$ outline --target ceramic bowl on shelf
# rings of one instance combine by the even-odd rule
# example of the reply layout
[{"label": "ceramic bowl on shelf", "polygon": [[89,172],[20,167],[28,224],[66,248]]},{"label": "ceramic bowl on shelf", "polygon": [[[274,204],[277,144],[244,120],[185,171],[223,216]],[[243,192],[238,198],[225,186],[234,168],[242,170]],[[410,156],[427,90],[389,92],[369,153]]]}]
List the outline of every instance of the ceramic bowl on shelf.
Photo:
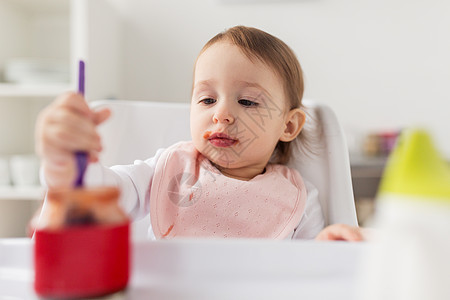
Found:
[{"label": "ceramic bowl on shelf", "polygon": [[19,154],[10,156],[10,174],[12,182],[15,186],[35,186],[39,184],[39,172],[40,162],[37,156],[33,154],[26,154],[18,155]]},{"label": "ceramic bowl on shelf", "polygon": [[10,184],[10,178],[9,161],[8,157],[4,156],[0,156],[0,187],[3,186],[9,186]]},{"label": "ceramic bowl on shelf", "polygon": [[70,76],[69,63],[63,60],[44,59],[26,58],[14,58],[6,61],[5,63],[4,78],[6,82],[22,84],[66,83],[69,83]]}]

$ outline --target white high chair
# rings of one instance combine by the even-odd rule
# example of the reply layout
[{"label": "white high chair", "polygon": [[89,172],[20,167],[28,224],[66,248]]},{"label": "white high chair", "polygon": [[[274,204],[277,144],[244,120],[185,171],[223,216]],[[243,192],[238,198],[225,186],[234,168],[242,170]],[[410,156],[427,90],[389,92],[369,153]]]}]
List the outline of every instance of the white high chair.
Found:
[{"label": "white high chair", "polygon": [[[100,156],[100,161],[107,166],[119,164],[131,164],[137,159],[144,160],[153,156],[159,148],[167,147],[179,141],[190,140],[189,103],[170,103],[118,100],[99,100],[91,103],[91,107],[95,109],[107,107],[112,111],[111,118],[99,127],[104,149]],[[333,111],[326,105],[305,99],[303,103],[307,113],[307,120],[304,130],[317,137],[318,145],[313,146],[314,154],[306,154],[299,150],[300,144],[295,141],[289,166],[298,170],[302,176],[316,186],[319,192],[319,198],[327,225],[338,223],[343,223],[357,226],[357,220],[351,180],[349,158],[347,147],[343,132]],[[133,238],[146,237],[149,224],[149,217],[133,223]]]}]

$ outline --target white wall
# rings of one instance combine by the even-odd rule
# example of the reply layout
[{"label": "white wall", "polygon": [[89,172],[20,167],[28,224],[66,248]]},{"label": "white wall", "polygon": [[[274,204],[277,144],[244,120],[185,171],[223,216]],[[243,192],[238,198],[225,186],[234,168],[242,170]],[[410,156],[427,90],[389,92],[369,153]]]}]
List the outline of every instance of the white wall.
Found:
[{"label": "white wall", "polygon": [[429,128],[446,156],[450,157],[450,139],[447,132],[450,128],[450,94],[448,86],[450,81],[450,0],[379,0],[375,1],[353,0],[296,0],[287,1],[253,0],[241,5],[239,1],[211,0],[111,0],[119,9],[124,19],[123,54],[123,82],[120,98],[166,101],[189,101],[193,63],[199,50],[208,39],[225,28],[239,24],[258,27],[279,37],[294,49],[303,65],[306,81],[306,97],[326,102],[335,110],[346,130],[351,133],[375,129],[388,129],[421,124]]}]

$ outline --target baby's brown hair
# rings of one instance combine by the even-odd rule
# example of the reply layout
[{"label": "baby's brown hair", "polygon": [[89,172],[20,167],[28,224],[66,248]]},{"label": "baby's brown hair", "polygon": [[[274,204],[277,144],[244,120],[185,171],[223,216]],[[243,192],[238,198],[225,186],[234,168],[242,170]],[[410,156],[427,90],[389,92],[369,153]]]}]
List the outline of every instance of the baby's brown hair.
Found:
[{"label": "baby's brown hair", "polygon": [[[270,67],[282,79],[285,94],[288,100],[287,106],[290,110],[296,108],[302,108],[302,100],[304,89],[303,73],[299,62],[294,52],[282,41],[276,37],[256,28],[241,26],[236,26],[219,33],[207,42],[200,52],[199,56],[207,49],[214,44],[221,41],[226,40],[239,47],[242,52],[251,60],[258,59]],[[286,164],[291,156],[291,142],[285,142],[279,141],[276,147],[271,161],[275,163]]]}]

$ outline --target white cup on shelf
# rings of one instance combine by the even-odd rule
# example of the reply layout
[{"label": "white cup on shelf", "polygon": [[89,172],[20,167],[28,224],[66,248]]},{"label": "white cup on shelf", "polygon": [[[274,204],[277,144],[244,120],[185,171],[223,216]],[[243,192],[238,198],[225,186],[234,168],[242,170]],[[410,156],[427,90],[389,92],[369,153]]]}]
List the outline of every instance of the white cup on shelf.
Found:
[{"label": "white cup on shelf", "polygon": [[9,186],[10,184],[10,174],[9,161],[8,157],[4,156],[0,156],[0,186]]},{"label": "white cup on shelf", "polygon": [[10,159],[10,167],[11,177],[12,183],[16,186],[34,186],[38,185],[39,181],[39,168],[40,164],[37,156],[32,154],[28,154],[24,155],[12,155]]}]

